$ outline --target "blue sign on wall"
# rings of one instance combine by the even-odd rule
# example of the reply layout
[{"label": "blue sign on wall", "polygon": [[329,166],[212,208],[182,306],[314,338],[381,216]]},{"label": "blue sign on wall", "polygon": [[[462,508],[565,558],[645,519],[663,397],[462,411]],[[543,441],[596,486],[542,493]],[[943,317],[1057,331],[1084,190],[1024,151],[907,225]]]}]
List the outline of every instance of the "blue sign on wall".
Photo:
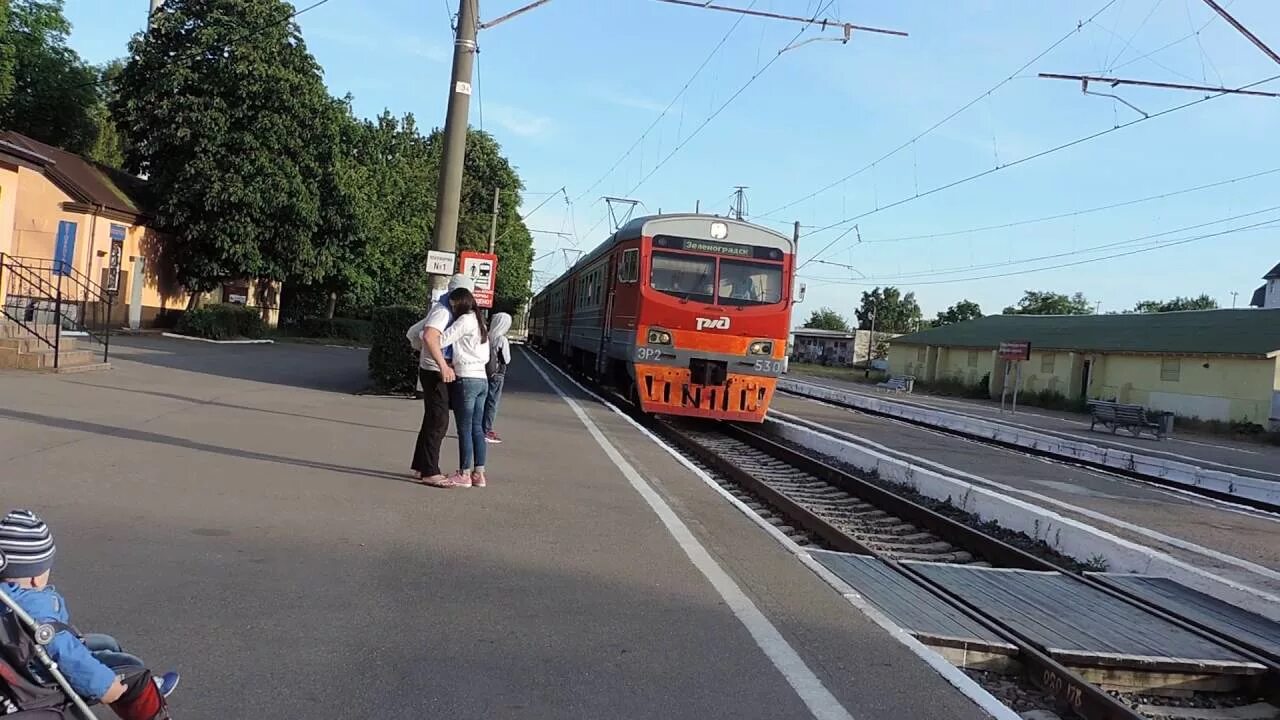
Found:
[{"label": "blue sign on wall", "polygon": [[53,272],[58,275],[66,276],[70,275],[74,263],[75,245],[77,227],[76,223],[69,221],[60,221],[56,238]]},{"label": "blue sign on wall", "polygon": [[115,241],[124,241],[126,237],[126,230],[125,226],[117,224],[110,224],[110,240]]}]

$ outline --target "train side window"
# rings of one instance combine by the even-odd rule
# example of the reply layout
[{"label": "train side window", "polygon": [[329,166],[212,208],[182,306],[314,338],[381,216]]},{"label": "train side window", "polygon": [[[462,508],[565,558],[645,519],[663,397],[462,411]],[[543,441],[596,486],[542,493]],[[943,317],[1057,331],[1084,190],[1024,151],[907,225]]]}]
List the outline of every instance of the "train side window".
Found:
[{"label": "train side window", "polygon": [[619,267],[618,280],[623,283],[635,283],[638,279],[638,261],[639,249],[628,249],[623,252],[622,260]]}]

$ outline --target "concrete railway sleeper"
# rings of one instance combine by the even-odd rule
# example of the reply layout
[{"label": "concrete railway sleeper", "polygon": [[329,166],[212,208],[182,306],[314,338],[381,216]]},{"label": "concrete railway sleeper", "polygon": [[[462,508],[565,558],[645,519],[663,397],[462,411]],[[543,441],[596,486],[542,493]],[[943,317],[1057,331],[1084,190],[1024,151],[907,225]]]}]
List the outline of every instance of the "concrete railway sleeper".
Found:
[{"label": "concrete railway sleeper", "polygon": [[[1280,665],[1227,637],[1172,613],[1109,582],[1074,573],[892,492],[882,485],[838,469],[752,429],[731,425],[665,420],[632,411],[638,421],[656,431],[747,506],[802,546],[817,545],[878,560],[893,574],[963,615],[1012,649],[1012,665],[1025,683],[1038,689],[1061,712],[1087,720],[1136,720],[1140,718],[1196,718],[1184,705],[1214,705],[1214,700],[1175,691],[1173,700],[1152,699],[1160,691],[1132,691],[1127,697],[1090,680],[1112,685],[1109,679],[1124,673],[1163,672],[1163,666],[1125,668],[1116,658],[1096,658],[1093,664],[1044,644],[1000,617],[998,612],[938,580],[927,568],[1016,569],[1061,576],[1111,597],[1140,615],[1149,616],[1244,659],[1248,670],[1233,677],[1244,697],[1280,704]],[[590,383],[622,408],[632,406],[615,392]]]},{"label": "concrete railway sleeper", "polygon": [[[1055,652],[999,620],[989,609],[964,598],[915,569],[910,561],[938,562],[977,567],[999,567],[1063,573],[1199,635],[1213,636],[1202,628],[1187,624],[1102,581],[1067,573],[1051,563],[898,496],[876,484],[827,465],[751,429],[726,425],[715,427],[659,422],[652,424],[697,463],[745,491],[734,495],[756,499],[753,509],[767,513],[774,525],[798,529],[834,550],[882,558],[899,573],[969,615],[1016,648],[1015,663],[1024,680],[1052,699],[1057,708],[1089,720],[1105,718],[1196,717],[1176,707],[1187,699],[1175,699],[1170,707],[1147,695],[1125,697],[1102,687],[1092,680],[1114,676],[1121,669],[1078,666],[1080,657],[1058,658]],[[1260,664],[1258,676],[1245,680],[1254,695],[1273,684],[1276,668],[1260,669],[1265,660],[1226,642]]]}]

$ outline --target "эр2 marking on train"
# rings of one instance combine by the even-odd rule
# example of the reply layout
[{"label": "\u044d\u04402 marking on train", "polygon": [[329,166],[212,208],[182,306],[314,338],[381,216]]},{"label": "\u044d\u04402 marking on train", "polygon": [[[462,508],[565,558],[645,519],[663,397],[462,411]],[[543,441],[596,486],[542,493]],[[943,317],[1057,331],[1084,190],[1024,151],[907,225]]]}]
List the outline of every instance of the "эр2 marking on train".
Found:
[{"label": "\u044d\u04402 marking on train", "polygon": [[635,218],[536,295],[530,307],[529,341],[580,371],[626,391],[645,413],[688,416],[722,420],[762,423],[774,393],[778,376],[784,371],[792,305],[795,241],[770,229],[737,220],[708,215],[682,214]]}]

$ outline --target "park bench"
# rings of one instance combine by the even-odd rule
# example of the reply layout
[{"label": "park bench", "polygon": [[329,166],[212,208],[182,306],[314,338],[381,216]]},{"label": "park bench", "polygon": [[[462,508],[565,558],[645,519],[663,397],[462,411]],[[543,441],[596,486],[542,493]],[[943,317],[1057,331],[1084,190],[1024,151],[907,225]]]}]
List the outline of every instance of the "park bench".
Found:
[{"label": "park bench", "polygon": [[911,391],[914,378],[899,376],[895,376],[884,382],[878,383],[875,388],[889,392],[898,393]]},{"label": "park bench", "polygon": [[1089,407],[1092,420],[1090,427],[1091,431],[1100,423],[1105,427],[1109,427],[1114,435],[1119,429],[1124,428],[1136,437],[1144,430],[1151,431],[1159,440],[1164,438],[1164,425],[1149,416],[1146,409],[1142,406],[1103,401],[1089,401]]}]

